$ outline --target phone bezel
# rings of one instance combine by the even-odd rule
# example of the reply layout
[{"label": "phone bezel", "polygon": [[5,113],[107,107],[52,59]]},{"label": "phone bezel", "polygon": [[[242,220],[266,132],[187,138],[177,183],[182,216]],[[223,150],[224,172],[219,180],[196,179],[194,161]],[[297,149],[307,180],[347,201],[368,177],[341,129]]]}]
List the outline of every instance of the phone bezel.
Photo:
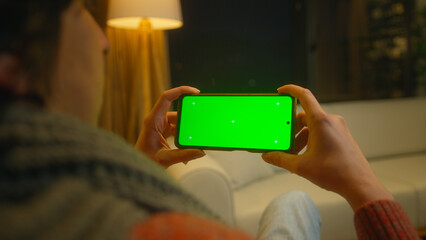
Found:
[{"label": "phone bezel", "polygon": [[[296,99],[292,96],[288,94],[261,93],[249,94],[245,94],[237,93],[239,94],[227,93],[203,93],[201,94],[184,94],[179,97],[178,101],[177,118],[175,140],[175,145],[180,149],[192,149],[213,150],[232,151],[239,150],[260,153],[275,151],[287,152],[291,152],[294,148],[295,136],[295,131],[296,109],[297,105],[296,104]],[[179,140],[182,104],[183,98],[187,96],[201,96],[199,97],[206,96],[289,96],[292,100],[292,114],[290,144],[290,148],[286,150],[256,149],[258,148],[244,148],[222,147],[217,147],[195,146],[181,145],[178,140]]]}]

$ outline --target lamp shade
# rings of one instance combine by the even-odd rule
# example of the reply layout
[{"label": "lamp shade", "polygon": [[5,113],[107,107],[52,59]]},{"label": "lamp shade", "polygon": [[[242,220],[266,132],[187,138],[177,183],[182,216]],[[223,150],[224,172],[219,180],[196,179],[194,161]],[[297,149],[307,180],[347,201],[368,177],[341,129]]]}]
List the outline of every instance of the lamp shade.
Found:
[{"label": "lamp shade", "polygon": [[181,27],[183,24],[181,11],[180,0],[110,0],[108,16],[108,26],[114,27],[132,29],[138,29],[142,18],[144,18],[149,20],[153,29],[172,29]]}]

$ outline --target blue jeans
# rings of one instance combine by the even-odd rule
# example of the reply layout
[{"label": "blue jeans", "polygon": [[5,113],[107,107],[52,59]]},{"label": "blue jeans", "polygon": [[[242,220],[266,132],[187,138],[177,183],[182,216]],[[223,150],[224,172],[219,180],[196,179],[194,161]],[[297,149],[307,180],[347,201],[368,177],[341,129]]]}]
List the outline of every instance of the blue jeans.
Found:
[{"label": "blue jeans", "polygon": [[315,239],[320,239],[321,221],[319,213],[316,207],[310,198],[306,193],[299,191],[291,191],[274,199],[268,206],[264,212],[259,223],[258,238],[267,240],[298,239],[308,240]]}]

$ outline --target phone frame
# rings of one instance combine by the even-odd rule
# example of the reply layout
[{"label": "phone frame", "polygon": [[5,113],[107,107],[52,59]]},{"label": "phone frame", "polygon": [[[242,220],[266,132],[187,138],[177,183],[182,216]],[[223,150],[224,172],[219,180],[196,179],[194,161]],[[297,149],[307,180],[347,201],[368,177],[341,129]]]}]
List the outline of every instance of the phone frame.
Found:
[{"label": "phone frame", "polygon": [[[175,139],[174,142],[176,147],[180,149],[191,149],[214,150],[231,151],[240,150],[259,153],[274,151],[288,152],[292,152],[294,148],[295,137],[296,111],[297,106],[295,97],[288,94],[261,93],[252,93],[254,94],[248,93],[201,93],[199,94],[184,94],[179,97],[178,101],[177,118]],[[250,148],[244,148],[222,147],[216,147],[196,146],[192,146],[180,145],[178,140],[179,138],[182,107],[182,102],[184,97],[188,96],[247,96],[289,96],[292,100],[292,105],[291,124],[290,129],[291,127],[290,140],[290,145],[289,149],[285,150],[258,149]]]}]

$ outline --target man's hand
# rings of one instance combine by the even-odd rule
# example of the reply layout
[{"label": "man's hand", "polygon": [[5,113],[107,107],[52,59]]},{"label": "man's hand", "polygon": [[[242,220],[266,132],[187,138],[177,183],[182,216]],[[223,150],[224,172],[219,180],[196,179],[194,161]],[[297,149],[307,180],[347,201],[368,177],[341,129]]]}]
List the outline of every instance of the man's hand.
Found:
[{"label": "man's hand", "polygon": [[319,186],[328,190],[333,191],[343,196],[355,210],[363,204],[371,200],[386,199],[394,199],[389,192],[380,182],[374,174],[369,164],[351,135],[344,120],[341,116],[326,114],[316,99],[309,90],[293,85],[287,85],[277,89],[281,93],[288,93],[298,98],[302,106],[306,112],[299,113],[297,117],[296,132],[298,132],[295,143],[295,148],[299,151],[307,146],[306,152],[301,155],[288,154],[280,152],[273,152],[267,153],[262,156],[265,161],[274,165],[282,167],[307,179]]},{"label": "man's hand", "polygon": [[196,94],[200,92],[198,89],[186,86],[183,86],[165,91],[156,103],[151,112],[146,117],[135,147],[140,151],[148,155],[152,159],[156,161],[165,167],[181,162],[186,162],[204,156],[205,154],[202,150],[192,149],[177,149],[171,150],[166,140],[168,137],[175,134],[177,114],[176,112],[168,112],[169,107],[174,100],[178,99],[181,94]]}]

